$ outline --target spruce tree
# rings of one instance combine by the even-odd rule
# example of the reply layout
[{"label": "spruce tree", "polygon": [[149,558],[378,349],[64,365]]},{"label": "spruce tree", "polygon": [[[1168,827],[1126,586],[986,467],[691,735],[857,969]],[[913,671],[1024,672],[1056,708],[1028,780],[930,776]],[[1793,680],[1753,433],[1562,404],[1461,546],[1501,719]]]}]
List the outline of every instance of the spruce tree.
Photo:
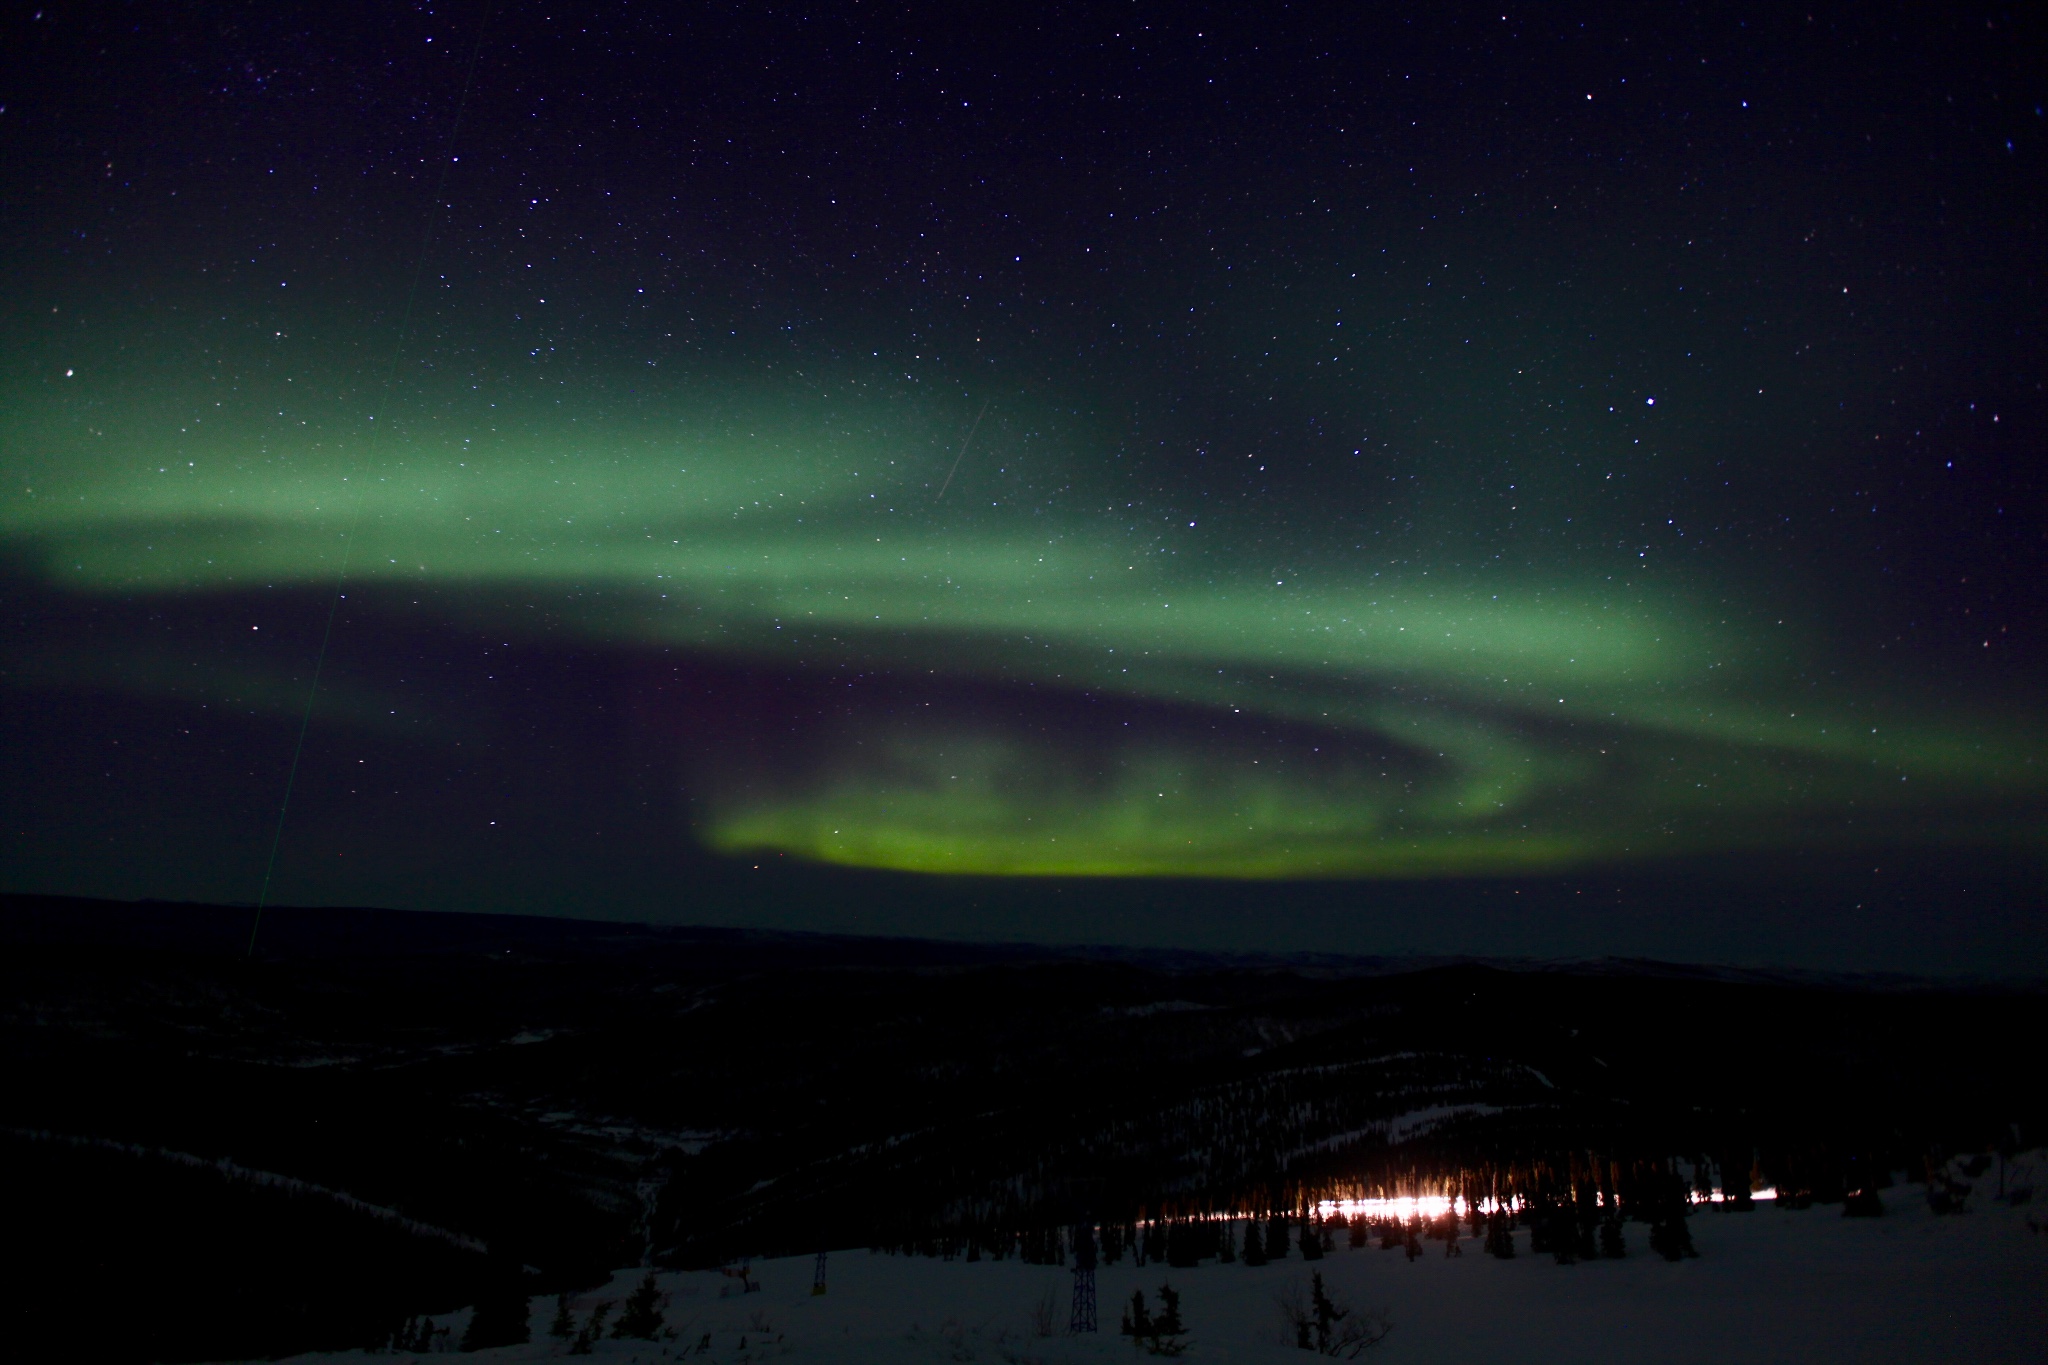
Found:
[{"label": "spruce tree", "polygon": [[1243,1263],[1249,1266],[1262,1266],[1268,1263],[1260,1222],[1256,1219],[1249,1219],[1246,1224],[1243,1253]]},{"label": "spruce tree", "polygon": [[1162,1308],[1161,1316],[1154,1322],[1154,1334],[1158,1336],[1175,1336],[1183,1334],[1185,1330],[1180,1314],[1180,1295],[1168,1284],[1162,1284],[1159,1291]]},{"label": "spruce tree", "polygon": [[1687,1218],[1688,1208],[1685,1181],[1674,1172],[1667,1171],[1652,1183],[1649,1201],[1650,1241],[1652,1249],[1672,1262],[1698,1254],[1692,1244]]},{"label": "spruce tree", "polygon": [[1322,1354],[1331,1354],[1333,1329],[1338,1322],[1349,1316],[1349,1310],[1337,1306],[1327,1293],[1320,1272],[1313,1272],[1311,1287],[1311,1304],[1314,1316],[1315,1330],[1315,1348]]},{"label": "spruce tree", "polygon": [[1166,1259],[1167,1255],[1166,1233],[1167,1229],[1164,1219],[1154,1218],[1147,1226],[1144,1232],[1144,1260],[1148,1262],[1158,1262]]},{"label": "spruce tree", "polygon": [[570,1350],[570,1354],[591,1354],[594,1342],[602,1339],[604,1324],[611,1306],[609,1300],[595,1305],[583,1326],[578,1332]]},{"label": "spruce tree", "polygon": [[1283,1215],[1274,1213],[1268,1222],[1266,1232],[1266,1251],[1271,1260],[1277,1261],[1286,1259],[1290,1238],[1287,1219]]},{"label": "spruce tree", "polygon": [[1723,1155],[1719,1162],[1721,1187],[1725,1208],[1746,1211],[1754,1209],[1751,1185],[1754,1157],[1748,1150],[1738,1149]]},{"label": "spruce tree", "polygon": [[1320,1234],[1311,1223],[1305,1220],[1300,1226],[1298,1242],[1304,1261],[1315,1261],[1322,1259],[1323,1251]]},{"label": "spruce tree", "polygon": [[435,1326],[432,1317],[409,1316],[394,1336],[391,1347],[395,1351],[422,1353],[432,1350]]},{"label": "spruce tree", "polygon": [[1148,1336],[1153,1333],[1153,1322],[1141,1289],[1133,1292],[1132,1302],[1125,1309],[1120,1330],[1122,1334],[1136,1338]]},{"label": "spruce tree", "polygon": [[1652,1249],[1669,1261],[1677,1261],[1696,1253],[1693,1249],[1687,1224],[1683,1214],[1667,1214],[1652,1222],[1649,1241]]},{"label": "spruce tree", "polygon": [[612,1335],[619,1338],[633,1338],[652,1341],[658,1338],[664,1324],[664,1316],[661,1305],[662,1297],[658,1288],[655,1273],[650,1270],[627,1301]]},{"label": "spruce tree", "polygon": [[1578,1258],[1574,1224],[1570,1215],[1569,1206],[1551,1209],[1546,1220],[1546,1227],[1549,1234],[1549,1248],[1559,1265],[1575,1264]]},{"label": "spruce tree", "polygon": [[1540,1254],[1552,1248],[1551,1206],[1547,1197],[1538,1196],[1531,1199],[1524,1212],[1523,1219],[1530,1229],[1530,1247],[1532,1254]]},{"label": "spruce tree", "polygon": [[561,1339],[568,1339],[574,1335],[575,1327],[570,1305],[570,1296],[566,1291],[558,1294],[556,1312],[550,1324],[549,1335]]}]

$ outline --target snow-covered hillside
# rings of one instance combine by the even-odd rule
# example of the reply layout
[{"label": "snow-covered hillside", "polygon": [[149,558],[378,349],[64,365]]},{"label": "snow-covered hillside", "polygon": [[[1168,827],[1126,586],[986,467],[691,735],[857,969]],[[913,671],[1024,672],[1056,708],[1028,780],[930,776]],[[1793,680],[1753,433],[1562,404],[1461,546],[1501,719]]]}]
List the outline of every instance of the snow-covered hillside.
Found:
[{"label": "snow-covered hillside", "polygon": [[[1087,1362],[1144,1358],[1117,1330],[1120,1309],[1141,1289],[1155,1310],[1162,1281],[1180,1291],[1191,1361],[1295,1362],[1310,1358],[1294,1347],[1276,1300],[1320,1269],[1333,1297],[1357,1311],[1385,1309],[1395,1330],[1364,1358],[1374,1362],[1658,1362],[2039,1362],[2048,1358],[2048,1244],[2037,1209],[1974,1199],[1969,1213],[1939,1217],[1929,1212],[1920,1186],[1889,1189],[1883,1218],[1844,1219],[1838,1206],[1790,1210],[1762,1204],[1748,1213],[1704,1207],[1690,1219],[1699,1257],[1672,1263],[1648,1253],[1641,1224],[1629,1224],[1629,1256],[1562,1266],[1530,1253],[1523,1233],[1513,1260],[1491,1258],[1469,1237],[1455,1259],[1436,1241],[1419,1260],[1397,1251],[1340,1248],[1312,1266],[1298,1258],[1260,1267],[1210,1262],[1189,1270],[1124,1262],[1098,1270],[1101,1332],[1090,1338],[1067,1334],[1072,1272],[1013,1260],[966,1263],[838,1251],[829,1258],[829,1292],[814,1296],[812,1257],[754,1262],[758,1292],[737,1294],[732,1278],[715,1272],[659,1275],[671,1336],[657,1342],[605,1339],[594,1344],[592,1361],[636,1365],[684,1359],[734,1365],[740,1362]],[[572,1342],[548,1336],[554,1300],[534,1300],[531,1344],[475,1353],[479,1365],[567,1358]],[[571,1301],[579,1324],[599,1302],[612,1302],[611,1320],[645,1273],[634,1269]],[[300,1362],[389,1361],[413,1356],[348,1354],[297,1357]],[[460,1340],[465,1314],[444,1319],[443,1350]]]}]

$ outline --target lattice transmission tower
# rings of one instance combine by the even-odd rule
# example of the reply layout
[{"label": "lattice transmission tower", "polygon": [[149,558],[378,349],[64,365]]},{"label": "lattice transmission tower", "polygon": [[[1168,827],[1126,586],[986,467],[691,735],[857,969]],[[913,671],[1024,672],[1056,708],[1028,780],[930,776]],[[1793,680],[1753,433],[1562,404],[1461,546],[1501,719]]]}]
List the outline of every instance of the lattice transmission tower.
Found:
[{"label": "lattice transmission tower", "polygon": [[1096,1333],[1098,1328],[1096,1281],[1096,1245],[1093,1226],[1084,1224],[1075,1227],[1073,1238],[1074,1247],[1073,1292],[1069,1329],[1070,1333]]}]

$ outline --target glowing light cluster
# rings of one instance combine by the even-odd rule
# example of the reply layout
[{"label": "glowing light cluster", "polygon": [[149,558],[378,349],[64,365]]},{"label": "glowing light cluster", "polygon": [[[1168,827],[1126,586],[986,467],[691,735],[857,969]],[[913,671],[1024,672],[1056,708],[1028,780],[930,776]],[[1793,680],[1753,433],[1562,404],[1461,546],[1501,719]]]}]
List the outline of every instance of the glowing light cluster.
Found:
[{"label": "glowing light cluster", "polygon": [[[1341,1215],[1346,1221],[1362,1217],[1373,1220],[1397,1219],[1404,1222],[1417,1217],[1427,1221],[1434,1221],[1458,1212],[1459,1200],[1453,1195],[1417,1195],[1413,1196],[1357,1198],[1320,1201],[1316,1207],[1316,1216],[1325,1220]],[[1492,1201],[1482,1201],[1480,1205],[1482,1213],[1492,1213],[1497,1206]],[[1472,1204],[1468,1200],[1465,1207],[1467,1217]]]}]

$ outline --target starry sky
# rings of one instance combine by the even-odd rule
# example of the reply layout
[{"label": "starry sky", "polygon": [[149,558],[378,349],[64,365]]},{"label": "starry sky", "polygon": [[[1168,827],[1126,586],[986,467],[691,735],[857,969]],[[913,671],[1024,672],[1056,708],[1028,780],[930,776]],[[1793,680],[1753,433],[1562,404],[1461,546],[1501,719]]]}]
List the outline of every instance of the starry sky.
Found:
[{"label": "starry sky", "polygon": [[891,931],[1382,951],[1635,952],[1870,965],[2048,966],[2043,448],[2044,35],[2011,5],[1901,15],[1862,7],[1440,7],[1427,16],[1334,7],[585,7],[441,5],[29,8],[8,17],[0,287],[0,684],[6,691],[6,890],[602,915]]}]

